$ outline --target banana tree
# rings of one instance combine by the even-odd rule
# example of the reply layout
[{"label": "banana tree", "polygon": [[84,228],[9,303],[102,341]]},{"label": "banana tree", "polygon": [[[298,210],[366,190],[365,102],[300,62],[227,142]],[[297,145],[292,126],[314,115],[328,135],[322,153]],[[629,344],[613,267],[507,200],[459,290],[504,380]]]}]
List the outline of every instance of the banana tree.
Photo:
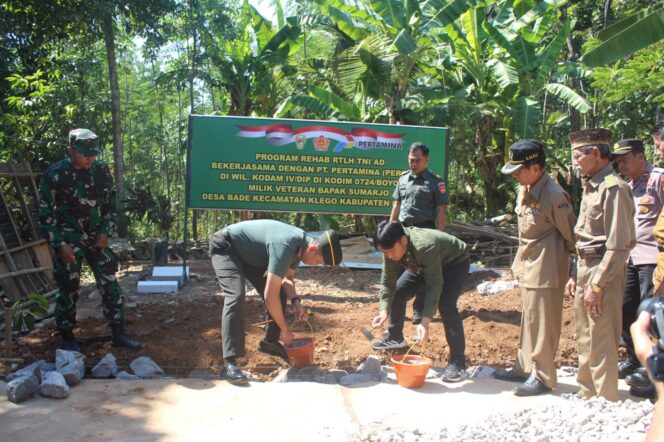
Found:
[{"label": "banana tree", "polygon": [[276,102],[274,96],[276,92],[275,85],[280,73],[279,67],[286,64],[292,49],[296,46],[300,32],[300,27],[295,18],[288,18],[280,29],[275,29],[270,22],[263,17],[245,0],[239,13],[238,19],[240,31],[236,38],[220,42],[208,34],[202,39],[212,63],[221,75],[221,85],[227,92],[231,100],[229,112],[232,115],[248,115],[252,113],[267,115],[273,113]]},{"label": "banana tree", "polygon": [[664,39],[664,2],[660,1],[651,7],[640,11],[602,30],[598,35],[601,43],[582,57],[582,62],[589,66],[594,67],[610,64],[639,50]]}]

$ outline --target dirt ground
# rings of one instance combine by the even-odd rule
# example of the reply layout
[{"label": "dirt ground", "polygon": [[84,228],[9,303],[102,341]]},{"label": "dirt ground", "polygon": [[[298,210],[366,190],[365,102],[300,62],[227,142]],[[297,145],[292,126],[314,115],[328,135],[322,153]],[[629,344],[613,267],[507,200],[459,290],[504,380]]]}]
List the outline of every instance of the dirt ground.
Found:
[{"label": "dirt ground", "polygon": [[[117,357],[120,368],[127,370],[130,362],[137,356],[149,356],[171,376],[185,377],[196,368],[217,374],[222,360],[220,322],[223,298],[208,260],[190,261],[192,279],[177,295],[136,294],[137,281],[150,278],[151,265],[133,262],[117,274],[126,294],[127,331],[141,341],[143,347],[136,352],[111,346],[109,330],[102,316],[99,297],[89,297],[94,285],[88,280],[79,302],[79,327],[76,332],[90,369],[109,351]],[[360,332],[361,326],[368,326],[378,309],[379,270],[357,270],[345,268],[304,268],[297,271],[296,287],[311,315],[309,320],[316,343],[315,362],[322,370],[339,369],[352,371],[371,353],[377,354]],[[468,275],[459,304],[459,309],[464,319],[468,365],[512,366],[518,346],[521,303],[518,289],[488,296],[478,294],[476,287],[480,282],[502,278],[493,272],[479,272]],[[264,332],[261,326],[250,325],[264,320],[263,304],[254,291],[246,301],[246,356],[239,359],[240,365],[257,379],[265,381],[274,378],[285,364],[281,360],[256,351]],[[60,341],[53,320],[48,320],[38,329],[20,338],[15,344],[15,356],[24,358],[24,364],[42,358],[52,362]],[[557,358],[559,365],[576,365],[576,345],[571,301],[566,299],[564,304],[563,327]],[[424,353],[434,359],[434,366],[445,366],[449,354],[440,317],[433,320],[430,332],[431,340]],[[295,323],[296,335],[308,336],[312,334],[306,323]],[[404,333],[409,342],[415,334],[415,327],[407,321]],[[377,338],[381,331],[374,330]],[[384,363],[389,362],[383,353]]]}]

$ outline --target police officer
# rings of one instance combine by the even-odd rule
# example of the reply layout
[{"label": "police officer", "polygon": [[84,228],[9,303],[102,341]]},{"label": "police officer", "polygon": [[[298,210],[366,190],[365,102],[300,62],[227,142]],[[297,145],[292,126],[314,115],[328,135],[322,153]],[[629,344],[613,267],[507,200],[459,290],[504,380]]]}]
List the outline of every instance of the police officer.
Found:
[{"label": "police officer", "polygon": [[589,129],[569,134],[573,161],[583,179],[583,193],[579,217],[575,227],[576,245],[578,256],[577,277],[570,278],[566,287],[567,292],[574,295],[574,302],[579,359],[577,381],[580,387],[579,396],[586,398],[598,395],[612,401],[618,400],[618,350],[621,334],[621,308],[626,272],[625,263],[636,240],[634,220],[635,210],[630,188],[613,170],[610,160],[611,153],[610,144],[611,132],[607,129]]},{"label": "police officer", "polygon": [[453,236],[437,230],[407,227],[396,221],[383,221],[378,227],[377,243],[384,256],[380,287],[380,313],[373,319],[372,326],[377,327],[388,321],[388,333],[380,340],[373,343],[372,349],[383,350],[404,348],[408,345],[403,336],[403,326],[407,299],[422,293],[425,299],[422,322],[417,327],[418,338],[423,343],[428,342],[428,328],[437,309],[441,313],[446,339],[450,348],[450,357],[448,365],[441,376],[444,382],[456,382],[466,379],[465,339],[462,319],[457,308],[457,302],[464,281],[469,269],[469,259],[465,243]]},{"label": "police officer", "polygon": [[[445,182],[438,176],[428,170],[429,158],[429,148],[421,142],[415,142],[410,146],[408,155],[409,169],[401,174],[393,195],[394,202],[390,217],[391,221],[399,221],[406,227],[416,227],[436,229],[444,231],[446,222],[446,206],[449,202]],[[415,298],[413,309],[412,323],[417,325],[421,322],[424,299],[420,296]]]},{"label": "police officer", "polygon": [[55,310],[56,324],[62,339],[62,348],[68,350],[80,350],[72,330],[76,327],[76,306],[83,258],[87,261],[95,277],[96,283],[102,297],[103,312],[111,327],[113,345],[135,349],[141,348],[139,342],[127,335],[124,328],[123,293],[116,279],[117,263],[116,257],[108,245],[108,239],[115,230],[116,224],[115,190],[112,176],[107,165],[96,159],[101,152],[96,135],[88,129],[74,129],[69,132],[68,157],[50,166],[42,175],[40,180],[39,219],[41,230],[55,251],[54,274],[58,287]]},{"label": "police officer", "polygon": [[636,230],[636,246],[631,250],[627,263],[626,283],[622,306],[622,336],[627,352],[627,358],[619,364],[619,378],[625,378],[631,388],[632,393],[643,394],[634,389],[643,389],[648,387],[654,395],[654,390],[645,372],[639,369],[640,364],[635,354],[630,332],[630,326],[636,320],[639,304],[645,299],[653,296],[653,274],[656,266],[658,250],[653,234],[653,228],[664,203],[664,168],[655,168],[646,160],[643,141],[636,139],[624,139],[614,145],[613,155],[620,174],[627,179],[633,194],[636,212],[634,221]]},{"label": "police officer", "polygon": [[244,355],[245,336],[244,317],[245,278],[251,283],[264,300],[268,320],[265,337],[259,344],[259,351],[279,357],[288,362],[288,357],[285,349],[279,340],[288,346],[293,340],[293,334],[290,330],[284,316],[286,300],[290,299],[297,319],[305,319],[306,314],[295,291],[294,279],[295,271],[300,261],[310,265],[338,265],[342,260],[342,252],[337,233],[331,230],[323,232],[319,239],[310,238],[303,230],[275,220],[253,220],[233,224],[215,233],[210,242],[210,251],[213,267],[224,294],[224,304],[221,324],[224,364],[221,372],[228,382],[236,384],[247,384],[247,378],[238,367],[236,358]]},{"label": "police officer", "polygon": [[561,330],[564,289],[569,273],[569,256],[574,250],[574,226],[576,221],[569,196],[545,171],[545,154],[542,143],[533,139],[516,142],[510,148],[510,161],[500,170],[504,174],[511,174],[520,184],[516,207],[519,231],[519,247],[511,269],[520,284],[522,297],[521,337],[515,367],[510,370],[498,369],[492,374],[497,379],[524,383],[517,386],[514,391],[517,396],[531,396],[547,392],[557,386],[555,358]]}]

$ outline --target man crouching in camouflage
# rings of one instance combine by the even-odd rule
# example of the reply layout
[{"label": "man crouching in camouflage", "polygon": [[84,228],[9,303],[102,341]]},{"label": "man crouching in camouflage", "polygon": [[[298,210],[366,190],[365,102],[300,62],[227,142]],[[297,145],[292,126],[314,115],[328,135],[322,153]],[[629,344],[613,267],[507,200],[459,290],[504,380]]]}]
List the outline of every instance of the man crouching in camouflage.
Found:
[{"label": "man crouching in camouflage", "polygon": [[117,263],[116,257],[108,246],[108,239],[115,227],[115,190],[112,176],[107,165],[95,158],[101,153],[95,133],[86,129],[75,129],[69,132],[68,157],[50,166],[42,175],[40,181],[39,221],[42,232],[55,251],[54,273],[58,288],[55,312],[56,323],[62,338],[62,348],[68,350],[80,350],[72,330],[76,327],[76,308],[82,262],[85,257],[94,275],[97,285],[102,297],[104,315],[109,322],[112,332],[112,341],[114,345],[136,350],[140,348],[139,342],[124,333],[123,293],[116,279]]}]

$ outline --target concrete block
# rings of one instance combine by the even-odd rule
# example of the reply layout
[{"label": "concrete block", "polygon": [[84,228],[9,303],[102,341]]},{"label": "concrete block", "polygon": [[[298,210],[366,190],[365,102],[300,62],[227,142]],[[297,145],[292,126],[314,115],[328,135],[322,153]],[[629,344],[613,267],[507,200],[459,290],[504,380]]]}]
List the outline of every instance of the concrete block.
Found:
[{"label": "concrete block", "polygon": [[367,375],[373,377],[375,380],[380,381],[382,377],[383,373],[382,374],[381,360],[378,356],[374,355],[369,355],[362,364],[358,367],[357,372],[359,374]]},{"label": "concrete block", "polygon": [[31,398],[39,389],[39,380],[33,373],[16,378],[7,384],[7,396],[9,400],[15,403],[19,403]]},{"label": "concrete block", "polygon": [[137,287],[137,293],[163,293],[165,294],[176,293],[178,292],[178,281],[139,281]]},{"label": "concrete block", "polygon": [[[151,281],[177,281],[180,286],[184,283],[184,279],[183,270],[182,266],[154,266]],[[187,279],[189,276],[189,268],[187,265],[186,270]]]}]

